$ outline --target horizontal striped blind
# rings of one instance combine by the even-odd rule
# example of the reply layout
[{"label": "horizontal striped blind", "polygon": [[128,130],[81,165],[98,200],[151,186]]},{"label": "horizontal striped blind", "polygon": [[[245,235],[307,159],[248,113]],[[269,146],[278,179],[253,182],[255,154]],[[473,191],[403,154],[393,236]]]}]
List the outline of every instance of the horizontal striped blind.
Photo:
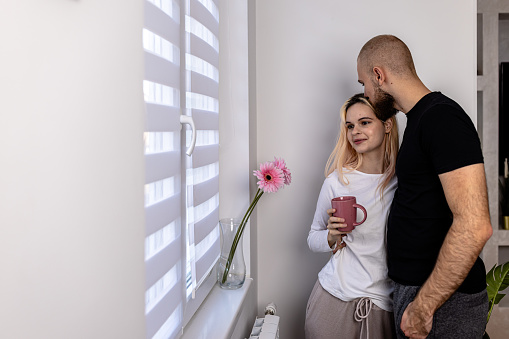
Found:
[{"label": "horizontal striped blind", "polygon": [[181,245],[182,227],[181,152],[180,131],[181,87],[181,70],[180,7],[178,2],[170,0],[145,0],[144,17],[143,42],[145,66],[145,75],[143,85],[146,110],[146,127],[144,135],[146,167],[145,184],[146,237],[145,241],[146,287],[145,305],[147,338],[177,338],[182,326],[185,298],[183,292],[184,281],[182,272],[184,267],[184,251]]},{"label": "horizontal striped blind", "polygon": [[[186,114],[191,115],[194,119],[197,131],[196,147],[192,156],[186,162],[186,191],[188,246],[188,255],[186,275],[187,285],[187,297],[191,297],[212,269],[217,261],[220,252],[219,205],[219,56],[219,13],[217,1],[209,0],[187,0],[185,20],[186,40],[185,66],[186,70],[186,87],[185,98]],[[188,143],[191,136],[189,130],[187,137]]]},{"label": "horizontal striped blind", "polygon": [[[215,265],[219,256],[219,149],[219,40],[219,16],[218,3],[213,0],[146,0],[143,39],[145,66],[145,76],[143,86],[146,110],[145,154],[146,164],[145,188],[146,232],[145,256],[146,268],[146,306],[147,338],[178,338],[184,320],[192,312],[186,312],[188,302]],[[192,116],[196,127],[196,146],[191,157],[182,156],[185,145],[181,144],[180,114]],[[191,130],[183,129],[188,145],[191,139]]]}]

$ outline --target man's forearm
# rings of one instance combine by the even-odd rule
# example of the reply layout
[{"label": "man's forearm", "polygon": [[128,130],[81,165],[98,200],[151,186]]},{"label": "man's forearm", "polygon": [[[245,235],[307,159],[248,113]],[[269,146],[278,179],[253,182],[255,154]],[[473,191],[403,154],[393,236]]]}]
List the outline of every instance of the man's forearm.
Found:
[{"label": "man's forearm", "polygon": [[462,284],[483,248],[491,233],[491,226],[488,222],[483,225],[476,224],[471,226],[467,221],[455,220],[448,233],[441,248],[435,267],[430,276],[420,290],[414,301],[419,309],[426,315],[431,316],[458,288]]}]

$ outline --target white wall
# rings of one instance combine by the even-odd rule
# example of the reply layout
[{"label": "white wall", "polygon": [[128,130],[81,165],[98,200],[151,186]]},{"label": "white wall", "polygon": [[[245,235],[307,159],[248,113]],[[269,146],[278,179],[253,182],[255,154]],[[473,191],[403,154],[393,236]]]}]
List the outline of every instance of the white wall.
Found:
[{"label": "white wall", "polygon": [[256,2],[256,68],[257,162],[271,160],[275,155],[284,157],[293,175],[293,184],[276,194],[267,194],[258,205],[257,213],[258,309],[260,313],[268,302],[275,301],[281,318],[281,337],[286,338],[303,338],[303,328],[306,303],[318,272],[329,256],[314,254],[308,249],[306,240],[323,177],[325,162],[333,147],[337,133],[339,108],[348,97],[363,90],[357,83],[356,58],[362,45],[373,36],[387,33],[396,35],[406,42],[413,53],[418,73],[431,90],[439,90],[457,100],[475,121],[476,94],[475,29],[476,4],[474,0],[457,0],[407,1],[403,0],[348,2],[342,1],[267,0]]},{"label": "white wall", "polygon": [[[250,166],[249,123],[249,103],[248,36],[248,0],[220,0],[220,75],[219,95],[220,103],[220,203],[219,212],[220,218],[242,218],[249,205],[254,194],[250,194],[250,182],[253,178]],[[254,280],[242,307],[242,311],[238,319],[232,338],[248,337],[256,315],[256,289],[257,281]],[[251,247],[250,227],[249,222],[243,234],[244,255],[248,277],[251,277],[251,257],[251,251],[256,249]]]},{"label": "white wall", "polygon": [[[221,76],[219,89],[220,101],[220,193],[220,218],[242,218],[250,203],[249,181],[251,177],[251,172],[249,166],[249,103],[248,80],[248,57],[247,0],[230,1],[226,0],[220,0],[221,15],[220,26],[220,72]],[[244,235],[245,240],[244,244],[246,253],[249,253],[249,228],[245,228]],[[248,264],[249,264],[249,256],[245,256]]]},{"label": "white wall", "polygon": [[28,0],[3,2],[0,14],[0,157],[1,161],[0,192],[0,301],[0,338],[144,338],[144,276],[143,255],[144,233],[143,190],[143,134],[142,85],[143,71],[141,42],[142,0],[75,0]]}]

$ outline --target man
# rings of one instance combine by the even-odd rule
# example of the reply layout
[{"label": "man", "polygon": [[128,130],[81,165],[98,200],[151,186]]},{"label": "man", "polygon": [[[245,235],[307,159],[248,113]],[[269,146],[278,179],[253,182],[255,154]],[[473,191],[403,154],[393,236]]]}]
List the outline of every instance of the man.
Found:
[{"label": "man", "polygon": [[488,306],[485,278],[485,267],[478,255],[492,234],[488,206],[487,192],[482,153],[477,133],[470,119],[459,105],[439,92],[431,92],[422,82],[417,75],[409,48],[399,39],[389,35],[382,35],[373,38],[362,47],[357,60],[358,81],[364,86],[364,93],[374,105],[381,120],[385,120],[399,110],[407,115],[407,124],[396,166],[396,172],[399,182],[389,216],[387,235],[389,277],[394,281],[394,314],[399,338],[462,338],[481,338],[485,329]]}]

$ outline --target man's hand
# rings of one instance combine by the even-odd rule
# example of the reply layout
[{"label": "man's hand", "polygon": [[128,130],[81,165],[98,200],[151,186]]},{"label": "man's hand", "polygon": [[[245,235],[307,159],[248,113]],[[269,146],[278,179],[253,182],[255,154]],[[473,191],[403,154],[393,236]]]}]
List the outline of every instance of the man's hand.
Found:
[{"label": "man's hand", "polygon": [[404,332],[406,336],[412,339],[425,339],[431,330],[432,326],[433,315],[430,316],[422,314],[419,309],[415,307],[412,301],[407,307],[404,312],[402,317],[400,326],[402,331]]}]

